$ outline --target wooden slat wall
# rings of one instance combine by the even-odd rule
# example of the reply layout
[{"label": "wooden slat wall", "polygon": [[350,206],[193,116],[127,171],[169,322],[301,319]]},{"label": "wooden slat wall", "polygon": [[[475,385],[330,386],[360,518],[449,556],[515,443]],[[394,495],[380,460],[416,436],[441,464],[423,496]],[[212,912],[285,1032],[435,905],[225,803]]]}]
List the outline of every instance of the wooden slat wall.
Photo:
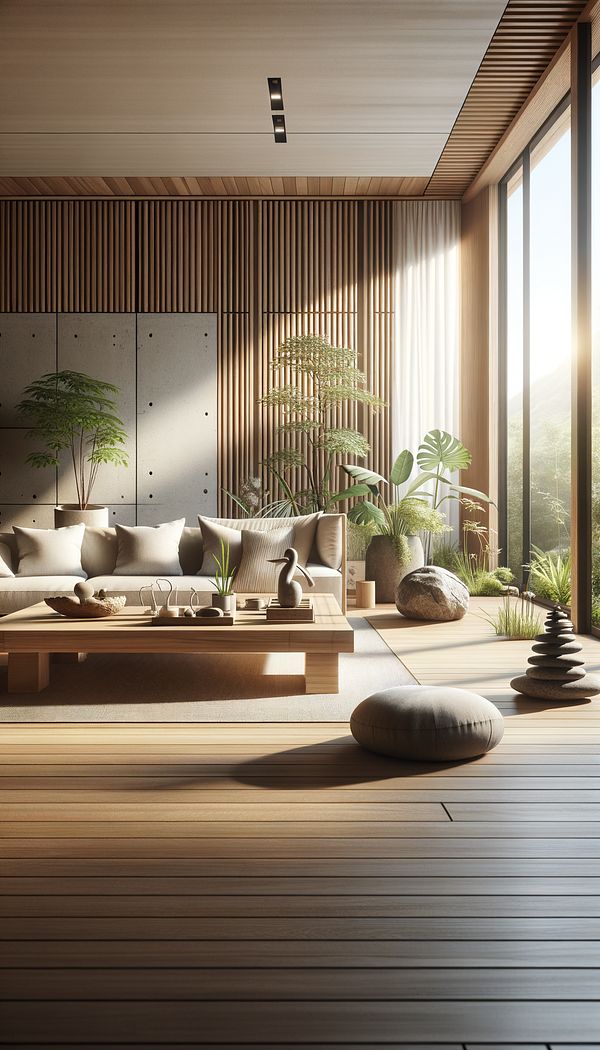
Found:
[{"label": "wooden slat wall", "polygon": [[0,312],[15,311],[106,311],[126,312],[135,310],[135,246],[134,237],[135,219],[133,202],[71,201],[38,202],[34,201],[5,201],[0,204]]},{"label": "wooden slat wall", "polygon": [[[357,350],[370,387],[386,401],[390,398],[393,310],[392,203],[337,200],[255,201],[216,200],[78,201],[0,201],[0,312],[211,312],[218,317],[219,367],[219,485],[234,491],[245,476],[258,469],[261,459],[278,447],[275,415],[256,404],[272,382],[270,364],[274,350],[288,335],[315,332]],[[352,406],[340,419],[341,425],[360,425],[372,443],[371,466],[385,473],[389,466],[389,412],[373,416]],[[222,511],[232,510],[228,500],[222,496]],[[304,478],[294,477],[296,487],[304,487]]]}]

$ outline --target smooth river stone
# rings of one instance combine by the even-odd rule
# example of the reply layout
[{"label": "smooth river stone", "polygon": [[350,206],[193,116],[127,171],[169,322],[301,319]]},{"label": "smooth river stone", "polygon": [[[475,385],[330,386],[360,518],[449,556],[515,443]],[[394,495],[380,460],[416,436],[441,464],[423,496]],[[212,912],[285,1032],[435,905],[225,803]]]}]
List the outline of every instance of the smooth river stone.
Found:
[{"label": "smooth river stone", "polygon": [[561,701],[568,703],[577,700],[588,699],[600,693],[600,679],[596,676],[588,675],[577,681],[571,681],[563,683],[536,679],[523,675],[512,680],[510,684],[511,688],[518,692],[536,699],[544,700]]}]

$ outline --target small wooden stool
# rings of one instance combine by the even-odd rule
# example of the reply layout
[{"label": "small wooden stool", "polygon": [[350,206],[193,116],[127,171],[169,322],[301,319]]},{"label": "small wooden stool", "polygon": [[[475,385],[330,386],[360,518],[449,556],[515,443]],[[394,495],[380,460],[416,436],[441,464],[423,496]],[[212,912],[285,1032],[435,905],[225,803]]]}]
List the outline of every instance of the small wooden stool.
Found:
[{"label": "small wooden stool", "polygon": [[376,604],[375,581],[366,580],[356,581],[356,608],[371,609],[375,608]]}]

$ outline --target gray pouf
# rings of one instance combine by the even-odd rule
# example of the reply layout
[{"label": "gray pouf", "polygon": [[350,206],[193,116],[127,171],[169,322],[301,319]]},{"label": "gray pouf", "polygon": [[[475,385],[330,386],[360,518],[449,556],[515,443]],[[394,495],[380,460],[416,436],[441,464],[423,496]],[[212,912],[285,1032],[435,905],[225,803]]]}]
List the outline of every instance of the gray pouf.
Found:
[{"label": "gray pouf", "polygon": [[481,755],[495,747],[501,741],[504,731],[503,716],[489,700],[467,690],[434,686],[409,685],[391,688],[374,694],[360,703],[352,714],[350,724],[351,732],[358,743],[371,751],[408,760],[435,761],[468,759]]},{"label": "gray pouf", "polygon": [[435,565],[428,565],[408,573],[399,583],[396,592],[396,608],[406,617],[412,619],[438,621],[451,621],[461,619],[469,608],[469,593],[467,587],[454,573]]}]

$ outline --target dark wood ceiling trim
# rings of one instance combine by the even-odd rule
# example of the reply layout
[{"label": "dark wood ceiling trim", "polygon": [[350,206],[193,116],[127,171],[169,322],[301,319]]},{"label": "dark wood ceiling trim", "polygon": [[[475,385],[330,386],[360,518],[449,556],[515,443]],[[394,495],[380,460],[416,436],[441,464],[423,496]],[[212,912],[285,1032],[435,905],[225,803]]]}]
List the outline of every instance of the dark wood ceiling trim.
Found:
[{"label": "dark wood ceiling trim", "polygon": [[586,7],[586,0],[509,0],[424,194],[429,197],[461,196],[473,180],[517,114],[574,25]]}]

